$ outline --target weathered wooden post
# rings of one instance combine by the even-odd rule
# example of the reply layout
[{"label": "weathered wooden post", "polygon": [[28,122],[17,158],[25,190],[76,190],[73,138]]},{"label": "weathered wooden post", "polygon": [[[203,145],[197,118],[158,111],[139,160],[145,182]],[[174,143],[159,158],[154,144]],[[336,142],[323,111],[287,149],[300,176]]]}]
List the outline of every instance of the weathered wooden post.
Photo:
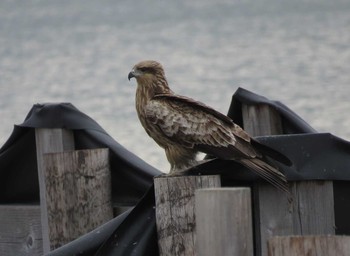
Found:
[{"label": "weathered wooden post", "polygon": [[156,208],[156,217],[159,251],[159,255],[184,255],[189,256],[196,255],[195,249],[196,237],[195,207],[194,200],[195,190],[201,188],[220,187],[220,175],[214,175],[212,176],[159,176],[154,179]]},{"label": "weathered wooden post", "polygon": [[40,219],[40,207],[37,205],[13,205],[0,205],[0,255],[13,256],[19,255],[24,256],[43,255],[42,240],[42,233]]},{"label": "weathered wooden post", "polygon": [[48,216],[48,225],[50,244],[50,249],[54,249],[60,247],[69,242],[90,231],[113,218],[111,194],[111,183],[109,166],[108,149],[95,149],[91,150],[83,150],[54,153],[49,153],[44,155],[44,161],[47,208]]},{"label": "weathered wooden post", "polygon": [[69,130],[63,129],[51,129],[41,128],[35,130],[36,144],[37,158],[38,172],[40,195],[41,219],[42,230],[43,248],[44,254],[48,253],[50,250],[48,223],[47,202],[46,197],[45,175],[43,159],[45,153],[62,152],[66,150],[74,150],[74,141],[73,132]]},{"label": "weathered wooden post", "polygon": [[111,183],[109,165],[109,158],[108,149],[101,149],[73,151],[74,147],[74,140],[72,131],[61,129],[36,129],[36,137],[38,170],[40,190],[41,223],[42,227],[43,245],[44,253],[48,253],[51,249],[55,249],[95,228],[113,217],[113,213],[111,203]]},{"label": "weathered wooden post", "polygon": [[285,237],[277,236],[269,239],[268,246],[268,256],[309,256],[313,255],[322,256],[345,256],[349,255],[350,251],[350,236],[338,236],[330,235],[328,236],[283,236]]},{"label": "weathered wooden post", "polygon": [[197,241],[197,252],[199,256],[225,255],[254,256],[253,239],[252,214],[251,209],[251,194],[249,188],[240,188],[221,188],[201,189],[197,190],[195,195],[196,215]]},{"label": "weathered wooden post", "polygon": [[[282,193],[267,183],[259,183],[254,188],[254,204],[256,209],[254,213],[255,227],[256,255],[267,255],[267,239],[276,235],[299,235],[322,234],[335,234],[334,204],[333,193],[333,185],[331,181],[305,181],[303,182],[290,182],[291,191],[293,198],[293,202],[289,203],[286,194]],[[243,127],[252,136],[275,135],[282,134],[282,125],[281,120],[277,112],[272,108],[265,104],[261,105],[242,105]]]}]

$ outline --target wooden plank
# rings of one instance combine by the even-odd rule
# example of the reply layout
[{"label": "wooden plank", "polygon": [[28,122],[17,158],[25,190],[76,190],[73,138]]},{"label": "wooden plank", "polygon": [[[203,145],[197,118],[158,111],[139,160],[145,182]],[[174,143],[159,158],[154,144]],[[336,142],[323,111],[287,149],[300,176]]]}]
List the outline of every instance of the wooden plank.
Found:
[{"label": "wooden plank", "polygon": [[195,211],[194,198],[195,190],[199,188],[220,187],[220,175],[215,175],[213,176],[162,176],[154,178],[156,209],[156,220],[158,237],[159,255],[184,255],[188,256],[195,255],[196,230],[195,217]]},{"label": "wooden plank", "polygon": [[325,181],[306,181],[304,182],[294,182],[292,186],[292,193],[294,198],[293,221],[293,226],[294,234],[306,235],[317,234],[335,234],[334,198],[333,193],[333,182]]},{"label": "wooden plank", "polygon": [[74,141],[73,132],[69,130],[63,129],[53,129],[39,128],[35,129],[36,143],[38,174],[40,193],[41,218],[42,232],[43,246],[43,250],[44,254],[48,253],[50,250],[49,236],[48,225],[48,218],[46,201],[46,187],[44,178],[43,159],[43,155],[46,153],[61,152],[65,150],[74,150]]},{"label": "wooden plank", "polygon": [[242,104],[242,110],[243,122],[244,130],[248,132],[252,136],[275,135],[284,133],[283,132],[281,119],[279,117],[277,112],[272,108],[265,104],[257,105],[248,105]]},{"label": "wooden plank", "polygon": [[254,256],[251,204],[251,194],[249,188],[211,188],[209,189],[202,189],[196,190],[195,197],[196,213],[197,243],[197,251],[199,256],[227,255]]},{"label": "wooden plank", "polygon": [[50,243],[50,248],[54,249],[59,247],[98,227],[102,224],[113,218],[113,213],[111,199],[111,179],[109,165],[108,149],[95,149],[91,150],[83,150],[55,153],[49,153],[44,155],[44,170],[46,189],[46,201],[48,216],[48,227]]},{"label": "wooden plank", "polygon": [[256,188],[259,193],[254,199],[256,211],[255,210],[256,240],[260,238],[261,254],[257,255],[266,255],[266,242],[271,236],[282,235],[300,235],[323,234],[334,234],[334,206],[332,184],[331,182],[313,181],[306,181],[302,182],[291,182],[291,191],[293,198],[293,202],[289,203],[286,194],[281,193],[269,184],[259,184]]},{"label": "wooden plank", "polygon": [[39,255],[43,255],[41,223],[40,206],[38,205],[0,205],[0,255],[13,256],[21,255],[26,256]]},{"label": "wooden plank", "polygon": [[278,236],[270,238],[268,242],[268,256],[313,256],[348,256],[350,251],[350,236],[336,236],[330,235],[328,236]]},{"label": "wooden plank", "polygon": [[[254,200],[255,241],[256,255],[267,255],[267,241],[269,237],[277,235],[297,235],[320,234],[335,234],[334,204],[333,193],[333,183],[330,181],[323,182],[309,181],[304,182],[290,182],[291,191],[293,198],[293,202],[289,202],[286,194],[279,191],[268,183],[257,183],[254,187]],[[283,133],[282,124],[278,113],[273,109],[267,105],[242,105],[242,111],[244,128],[251,136],[274,135]]]}]

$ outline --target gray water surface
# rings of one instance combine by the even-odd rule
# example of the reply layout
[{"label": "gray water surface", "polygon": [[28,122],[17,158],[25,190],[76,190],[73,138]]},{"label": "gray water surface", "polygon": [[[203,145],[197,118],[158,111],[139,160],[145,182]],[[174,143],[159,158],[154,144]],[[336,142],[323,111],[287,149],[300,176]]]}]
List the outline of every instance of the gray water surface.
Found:
[{"label": "gray water surface", "polygon": [[345,139],[350,140],[350,1],[301,0],[289,1],[284,0],[240,1],[197,0],[185,1],[144,1],[128,0],[112,1],[56,0],[0,1],[0,146],[8,139],[14,124],[21,123],[33,104],[49,102],[69,102],[94,119],[122,145],[149,163],[165,171],[169,169],[163,151],[146,135],[137,118],[134,106],[135,81],[128,82],[127,76],[134,63],[144,59],[155,59],[163,64],[172,89],[177,92],[202,101],[222,112],[227,113],[232,95],[239,86],[286,104],[320,132],[330,132]]}]

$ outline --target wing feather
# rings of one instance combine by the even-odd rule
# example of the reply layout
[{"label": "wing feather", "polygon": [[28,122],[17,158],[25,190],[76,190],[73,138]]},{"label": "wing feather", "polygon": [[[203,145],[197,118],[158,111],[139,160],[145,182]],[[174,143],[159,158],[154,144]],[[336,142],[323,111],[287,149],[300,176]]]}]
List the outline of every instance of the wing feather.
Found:
[{"label": "wing feather", "polygon": [[250,137],[238,126],[234,124],[230,118],[201,103],[182,96],[168,95],[156,95],[147,105],[145,111],[147,119],[159,128],[160,132],[172,141],[186,147],[196,148],[200,151],[225,158],[229,156],[232,157],[233,153],[247,157],[255,157],[258,155],[250,144]]}]

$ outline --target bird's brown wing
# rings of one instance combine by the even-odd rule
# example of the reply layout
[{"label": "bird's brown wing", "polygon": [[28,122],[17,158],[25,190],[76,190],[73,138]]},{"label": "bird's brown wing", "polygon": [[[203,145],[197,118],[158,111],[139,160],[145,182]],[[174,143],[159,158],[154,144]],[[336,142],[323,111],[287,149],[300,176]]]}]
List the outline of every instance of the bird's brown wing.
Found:
[{"label": "bird's brown wing", "polygon": [[156,96],[150,101],[146,107],[146,118],[152,123],[157,126],[164,136],[176,143],[189,148],[194,148],[205,153],[213,155],[217,157],[226,159],[243,158],[255,158],[259,155],[250,144],[250,137],[244,130],[232,122],[230,118],[203,104],[186,97],[174,95],[162,94]]},{"label": "bird's brown wing", "polygon": [[288,192],[288,187],[284,175],[275,168],[263,160],[260,154],[251,143],[251,139],[247,133],[226,116],[203,104],[186,97],[173,95],[158,95],[150,101],[146,107],[146,116],[147,120],[157,127],[159,131],[171,141],[184,147],[193,148],[196,150],[224,159],[229,159],[236,160],[262,177],[278,188]]}]

